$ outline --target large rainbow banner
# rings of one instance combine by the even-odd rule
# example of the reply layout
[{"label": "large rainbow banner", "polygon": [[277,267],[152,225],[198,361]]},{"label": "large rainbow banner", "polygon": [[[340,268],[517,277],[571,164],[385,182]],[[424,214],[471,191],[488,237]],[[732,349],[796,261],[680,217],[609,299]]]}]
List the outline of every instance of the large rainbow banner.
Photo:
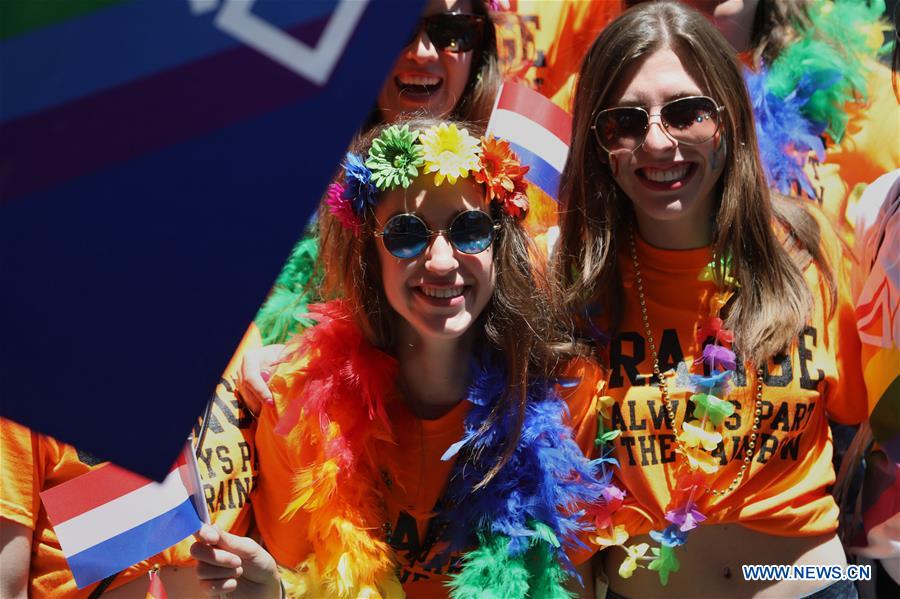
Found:
[{"label": "large rainbow banner", "polygon": [[422,3],[396,0],[1,0],[0,5],[0,414],[158,480],[163,477],[302,229],[352,135],[368,115],[382,81],[419,16]]}]

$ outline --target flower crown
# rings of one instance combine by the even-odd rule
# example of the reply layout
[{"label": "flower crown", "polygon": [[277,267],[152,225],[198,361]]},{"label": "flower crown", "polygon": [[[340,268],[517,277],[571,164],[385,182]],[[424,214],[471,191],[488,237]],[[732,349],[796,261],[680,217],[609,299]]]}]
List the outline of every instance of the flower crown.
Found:
[{"label": "flower crown", "polygon": [[344,165],[344,183],[336,182],[329,185],[326,200],[330,212],[346,227],[358,233],[364,219],[366,208],[375,206],[378,192],[409,187],[417,176],[434,173],[434,185],[439,186],[446,180],[452,185],[460,178],[466,178],[471,174],[476,182],[485,185],[487,202],[496,202],[512,218],[522,219],[529,208],[524,177],[530,167],[521,165],[517,155],[512,151],[507,141],[488,136],[478,139],[470,135],[466,129],[444,123],[421,131],[409,129],[408,125],[393,125],[384,130],[372,143],[366,160],[353,153],[347,153]]}]

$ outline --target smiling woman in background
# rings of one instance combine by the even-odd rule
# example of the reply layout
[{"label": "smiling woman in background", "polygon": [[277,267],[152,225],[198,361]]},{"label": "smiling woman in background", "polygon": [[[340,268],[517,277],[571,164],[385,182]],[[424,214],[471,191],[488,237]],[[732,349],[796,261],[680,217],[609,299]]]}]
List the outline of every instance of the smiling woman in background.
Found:
[{"label": "smiling woman in background", "polygon": [[404,116],[440,117],[449,116],[464,120],[485,123],[490,113],[500,81],[495,31],[485,2],[481,0],[430,0],[416,31],[399,55],[379,95],[377,102],[377,118],[382,121],[392,122]]}]

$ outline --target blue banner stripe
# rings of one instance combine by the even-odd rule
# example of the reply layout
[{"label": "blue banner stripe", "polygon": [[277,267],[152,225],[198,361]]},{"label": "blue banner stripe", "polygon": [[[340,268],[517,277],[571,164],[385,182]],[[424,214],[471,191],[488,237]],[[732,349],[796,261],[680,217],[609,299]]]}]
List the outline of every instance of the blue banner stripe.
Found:
[{"label": "blue banner stripe", "polygon": [[149,521],[68,558],[68,563],[79,588],[83,588],[114,573],[121,571],[170,547],[199,530],[201,523],[189,497],[184,502],[171,510]]},{"label": "blue banner stripe", "polygon": [[520,145],[510,142],[510,146],[516,153],[519,157],[521,164],[529,166],[530,170],[525,177],[528,181],[536,185],[556,201],[559,202],[558,193],[561,173],[539,156],[531,152]]},{"label": "blue banner stripe", "polygon": [[[138,0],[23,34],[0,43],[0,76],[3,97],[0,103],[0,122],[6,122],[181,65],[239,45],[237,40],[214,26],[215,11],[194,16],[186,0],[147,1]],[[335,0],[315,2],[256,1],[252,13],[282,29],[329,15],[336,4]]]}]

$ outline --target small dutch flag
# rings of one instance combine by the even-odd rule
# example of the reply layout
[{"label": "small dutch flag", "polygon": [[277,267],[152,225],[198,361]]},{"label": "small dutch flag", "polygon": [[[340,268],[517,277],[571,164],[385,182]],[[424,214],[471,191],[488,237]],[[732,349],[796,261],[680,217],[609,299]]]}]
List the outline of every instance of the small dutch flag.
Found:
[{"label": "small dutch flag", "polygon": [[189,442],[163,483],[157,483],[112,464],[106,465],[40,493],[42,500],[78,587],[83,588],[108,576],[123,570],[176,544],[201,528],[201,518],[209,520]]},{"label": "small dutch flag", "polygon": [[488,124],[487,132],[508,141],[512,150],[516,152],[522,165],[528,165],[530,169],[525,178],[558,202],[560,177],[565,164],[570,145],[572,121],[571,115],[537,92],[520,83],[507,82],[501,88]]}]

